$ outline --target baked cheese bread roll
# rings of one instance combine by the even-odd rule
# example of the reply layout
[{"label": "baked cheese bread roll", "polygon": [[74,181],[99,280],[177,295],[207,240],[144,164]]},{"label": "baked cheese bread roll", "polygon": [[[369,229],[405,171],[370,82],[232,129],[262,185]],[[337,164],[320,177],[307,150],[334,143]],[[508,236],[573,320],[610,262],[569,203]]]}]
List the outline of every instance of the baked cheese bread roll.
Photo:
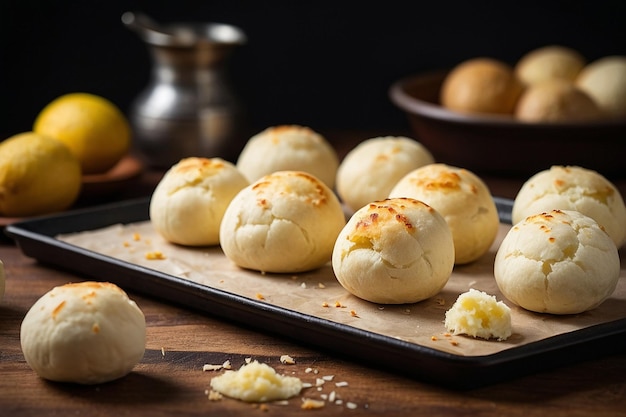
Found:
[{"label": "baked cheese bread roll", "polygon": [[618,247],[622,246],[626,240],[626,206],[620,193],[613,183],[596,171],[576,166],[552,166],[551,168],[537,173],[531,177],[523,184],[515,198],[512,213],[512,222],[517,223],[529,216],[557,209],[578,211],[592,218],[602,226]]},{"label": "baked cheese bread roll", "polygon": [[334,272],[340,284],[353,295],[368,301],[385,304],[415,303],[436,295],[446,284],[451,274],[454,264],[454,245],[449,227],[442,216],[433,208],[422,202],[408,198],[398,198],[378,201],[370,203],[355,212],[338,236],[333,250],[332,263]]},{"label": "baked cheese bread roll", "polygon": [[20,337],[23,354],[29,366],[43,378],[48,380],[84,384],[98,384],[114,380],[127,375],[142,358],[145,350],[146,336],[146,328],[144,315],[135,302],[131,300],[125,292],[114,284],[102,282],[82,282],[63,285],[54,288],[37,300],[27,313],[21,325]]},{"label": "baked cheese bread roll", "polygon": [[396,183],[405,175],[417,168],[435,162],[433,157],[429,150],[420,143],[412,139],[405,137],[386,136],[373,138],[363,141],[349,152],[342,161],[337,172],[336,185],[338,193],[344,204],[354,211],[373,201],[385,199]]},{"label": "baked cheese bread roll", "polygon": [[250,184],[232,163],[218,158],[202,158],[190,157],[182,160],[167,171],[153,192],[150,203],[150,220],[156,231],[170,242],[188,246],[198,246],[215,245],[219,243],[219,228],[224,213],[229,203],[240,190]]},{"label": "baked cheese bread roll", "polygon": [[604,57],[592,62],[583,68],[576,80],[576,85],[592,97],[605,114],[610,117],[623,119],[626,118],[626,55],[613,55]]},{"label": "baked cheese bread roll", "polygon": [[496,205],[486,184],[477,176],[469,170],[442,164],[431,164],[414,170],[401,179],[391,191],[388,197],[408,197],[423,201],[437,210],[447,222],[453,235],[455,248],[455,263],[464,264],[476,260],[488,251],[496,236],[499,228],[499,218]]},{"label": "baked cheese bread roll", "polygon": [[445,78],[441,88],[440,99],[442,106],[455,111],[466,113],[501,114],[512,114],[516,103],[523,89],[523,85],[514,74],[512,67],[505,63],[491,58],[474,58],[463,62],[456,66]]},{"label": "baked cheese bread roll", "polygon": [[585,58],[578,52],[574,49],[559,45],[549,45],[532,50],[524,55],[517,63],[514,68],[516,76],[526,85],[531,85],[556,79],[573,82],[586,64]]},{"label": "baked cheese bread roll", "polygon": [[220,242],[225,255],[240,267],[264,272],[289,273],[311,270],[320,267],[329,262],[335,240],[345,223],[345,216],[341,205],[335,193],[321,181],[312,175],[301,171],[278,171],[263,177],[239,192],[231,202],[224,215],[220,230]]},{"label": "baked cheese bread roll", "polygon": [[238,168],[251,183],[266,175],[278,171],[284,171],[291,170],[308,172],[321,180],[330,188],[334,188],[336,173],[340,162],[334,149],[324,137],[310,128],[297,125],[281,125],[268,128],[249,139],[239,156],[236,164]]},{"label": "baked cheese bread roll", "polygon": [[620,261],[617,249],[610,237],[598,224],[595,220],[576,211],[553,210],[528,217],[513,226],[503,240],[497,252],[494,264],[494,275],[499,289],[507,299],[525,309],[541,313],[564,314],[575,314],[590,310],[598,306],[612,294],[619,280],[620,268]]}]

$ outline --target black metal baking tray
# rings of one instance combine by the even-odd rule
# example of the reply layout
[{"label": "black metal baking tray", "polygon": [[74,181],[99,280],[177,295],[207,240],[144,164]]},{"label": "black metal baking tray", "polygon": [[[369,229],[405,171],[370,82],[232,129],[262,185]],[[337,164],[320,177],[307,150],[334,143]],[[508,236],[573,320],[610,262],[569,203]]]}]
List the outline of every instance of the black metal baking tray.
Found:
[{"label": "black metal baking tray", "polygon": [[[6,227],[5,232],[20,248],[24,254],[48,265],[72,271],[93,279],[107,279],[125,289],[177,304],[244,325],[292,339],[298,342],[320,348],[345,358],[360,361],[368,365],[400,373],[419,380],[456,389],[471,389],[617,352],[626,349],[626,318],[584,328],[485,356],[460,356],[290,310],[195,283],[191,281],[122,261],[71,245],[54,237],[59,235],[97,229],[119,223],[124,224],[149,220],[149,198],[142,198],[18,222]],[[512,201],[496,198],[501,221],[510,223]]]}]

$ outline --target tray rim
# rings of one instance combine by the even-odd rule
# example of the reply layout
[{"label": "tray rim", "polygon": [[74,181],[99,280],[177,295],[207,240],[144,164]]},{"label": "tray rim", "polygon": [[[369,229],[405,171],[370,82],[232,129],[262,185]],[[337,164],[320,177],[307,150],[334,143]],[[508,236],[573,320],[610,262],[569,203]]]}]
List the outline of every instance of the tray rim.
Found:
[{"label": "tray rim", "polygon": [[[55,235],[96,229],[118,223],[132,223],[149,219],[149,196],[25,220],[7,226],[4,231],[26,255],[43,263],[80,274],[90,279],[105,279],[125,289],[225,319],[257,330],[261,330],[292,339],[297,343],[308,343],[349,359],[355,359],[423,381],[455,389],[473,389],[615,352],[626,348],[626,318],[590,326],[491,354],[480,356],[467,356],[457,355],[302,313],[196,283],[192,281],[117,259],[58,240]],[[494,197],[502,223],[510,223],[512,200]]]}]

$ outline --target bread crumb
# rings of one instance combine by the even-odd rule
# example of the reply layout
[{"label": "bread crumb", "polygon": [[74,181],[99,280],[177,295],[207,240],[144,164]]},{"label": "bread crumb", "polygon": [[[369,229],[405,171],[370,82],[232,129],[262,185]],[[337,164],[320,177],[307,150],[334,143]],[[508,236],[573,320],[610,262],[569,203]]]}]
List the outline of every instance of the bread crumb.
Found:
[{"label": "bread crumb", "polygon": [[301,408],[309,410],[314,409],[320,409],[324,407],[325,406],[325,402],[321,400],[316,400],[308,398],[303,398]]},{"label": "bread crumb", "polygon": [[327,302],[323,302],[322,305],[322,307],[326,308],[330,306],[329,305]]},{"label": "bread crumb", "polygon": [[304,282],[303,281],[300,285],[301,288],[306,289],[307,287],[306,283]]},{"label": "bread crumb", "polygon": [[222,365],[206,364],[204,364],[202,370],[205,371],[215,371],[220,370],[222,369]]},{"label": "bread crumb", "polygon": [[139,233],[134,233],[133,236],[133,240],[136,241],[140,241],[141,239],[141,237]]},{"label": "bread crumb", "polygon": [[145,256],[146,259],[149,260],[162,260],[166,259],[166,258],[162,252],[158,251],[155,251],[151,252],[147,252]]},{"label": "bread crumb", "polygon": [[265,300],[265,297],[262,295],[264,294],[258,293],[257,292],[256,297],[259,300]]},{"label": "bread crumb", "polygon": [[340,382],[335,383],[335,386],[338,387],[345,387],[349,385],[348,382],[344,381]]},{"label": "bread crumb", "polygon": [[431,335],[431,341],[436,341],[439,339],[437,337],[433,335],[432,337]]},{"label": "bread crumb", "polygon": [[357,317],[359,317],[355,310],[350,310],[350,315],[353,317],[359,318]]},{"label": "bread crumb", "polygon": [[284,364],[294,364],[296,363],[294,359],[291,356],[287,355],[282,355],[280,358],[280,362]]},{"label": "bread crumb", "polygon": [[324,284],[320,282],[319,284],[318,282],[318,288],[323,289],[327,288],[326,287]]},{"label": "bread crumb", "polygon": [[351,402],[347,402],[346,404],[346,408],[351,409],[356,409],[358,407],[356,403]]},{"label": "bread crumb", "polygon": [[161,351],[162,357],[165,357],[165,348],[163,347],[161,347]]},{"label": "bread crumb", "polygon": [[336,393],[335,391],[331,391],[331,392],[328,396],[328,401],[334,403],[336,400]]},{"label": "bread crumb", "polygon": [[223,399],[223,395],[218,392],[213,390],[209,390],[208,393],[208,399],[211,401],[218,401]]}]

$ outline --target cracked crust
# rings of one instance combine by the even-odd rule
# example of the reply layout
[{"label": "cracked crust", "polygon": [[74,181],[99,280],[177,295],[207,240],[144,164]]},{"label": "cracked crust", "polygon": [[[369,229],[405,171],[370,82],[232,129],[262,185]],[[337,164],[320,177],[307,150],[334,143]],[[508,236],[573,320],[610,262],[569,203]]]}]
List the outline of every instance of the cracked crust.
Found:
[{"label": "cracked crust", "polygon": [[357,211],[348,222],[338,237],[334,247],[332,263],[335,274],[341,285],[353,294],[368,301],[386,304],[414,303],[428,298],[438,293],[448,281],[454,264],[454,246],[450,230],[442,216],[430,206],[418,200],[407,198],[398,198],[373,202]]},{"label": "cracked crust", "polygon": [[240,267],[266,272],[288,273],[310,270],[320,267],[329,261],[335,239],[345,223],[344,213],[337,197],[325,184],[312,175],[298,171],[279,171],[261,178],[241,191],[232,201],[225,213],[220,230],[220,241],[225,255]]},{"label": "cracked crust", "polygon": [[576,166],[554,166],[549,169],[536,174],[525,182],[516,196],[512,212],[512,218],[513,224],[520,222],[526,217],[556,209],[565,210],[575,210],[592,218],[603,227],[619,248],[626,242],[626,207],[619,191],[610,181],[595,171]]},{"label": "cracked crust", "polygon": [[245,178],[232,163],[218,158],[202,158],[190,157],[182,160],[170,168],[158,184],[151,198],[150,207],[150,218],[155,230],[170,242],[188,246],[218,245],[219,241],[219,229],[222,217],[228,205],[237,193],[249,184]]},{"label": "cracked crust", "polygon": [[542,313],[563,314],[575,314],[590,310],[596,307],[612,294],[618,282],[620,270],[620,262],[617,249],[610,238],[593,219],[575,211],[554,210],[531,216],[513,226],[503,241],[496,255],[494,266],[494,273],[498,286],[503,294],[512,302],[528,310]]},{"label": "cracked crust", "polygon": [[444,218],[448,224],[453,235],[455,247],[455,263],[464,264],[474,261],[487,252],[495,239],[499,228],[499,219],[495,203],[487,186],[480,178],[468,170],[443,164],[430,164],[415,170],[403,177],[390,192],[390,197],[408,197],[423,201],[437,210]]}]

